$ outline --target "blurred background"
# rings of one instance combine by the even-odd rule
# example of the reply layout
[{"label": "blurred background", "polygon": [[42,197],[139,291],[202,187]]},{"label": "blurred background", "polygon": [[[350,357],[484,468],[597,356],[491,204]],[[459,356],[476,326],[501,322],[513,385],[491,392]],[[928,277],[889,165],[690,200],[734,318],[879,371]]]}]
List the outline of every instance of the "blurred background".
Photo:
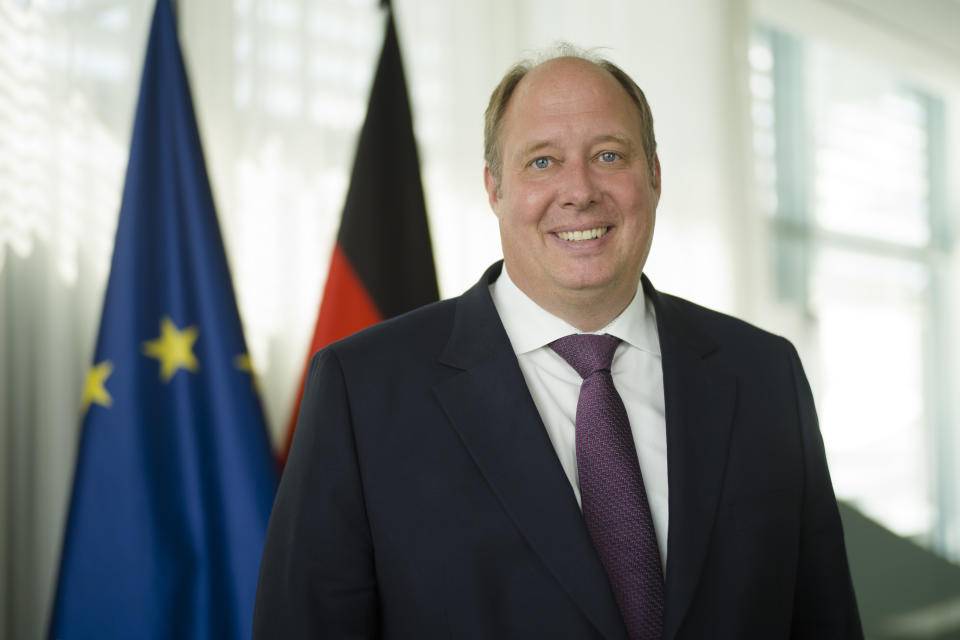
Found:
[{"label": "blurred background", "polygon": [[[742,317],[796,343],[814,388],[835,488],[841,499],[855,581],[869,638],[960,638],[960,246],[960,0],[678,0],[670,3],[645,0],[394,0],[394,8],[407,75],[441,296],[458,295],[499,255],[499,237],[482,185],[482,115],[490,92],[510,63],[561,40],[601,49],[644,87],[653,110],[664,177],[657,232],[647,273],[658,288]],[[92,359],[110,261],[152,0],[0,0],[0,638],[41,638],[49,613],[75,459],[83,379]],[[383,33],[384,15],[374,0],[208,0],[178,3],[180,34],[212,186],[246,335],[275,444],[282,445],[309,346]]]}]

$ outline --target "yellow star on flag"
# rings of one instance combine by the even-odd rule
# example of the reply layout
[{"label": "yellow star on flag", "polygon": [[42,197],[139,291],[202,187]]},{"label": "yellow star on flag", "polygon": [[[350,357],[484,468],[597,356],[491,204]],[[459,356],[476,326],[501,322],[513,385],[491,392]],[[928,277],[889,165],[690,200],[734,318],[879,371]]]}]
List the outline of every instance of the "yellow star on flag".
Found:
[{"label": "yellow star on flag", "polygon": [[252,375],[254,372],[250,355],[246,353],[237,355],[234,359],[234,365],[236,369],[246,372]]},{"label": "yellow star on flag", "polygon": [[259,379],[253,367],[252,360],[248,353],[238,354],[234,359],[234,365],[236,369],[246,372],[251,376],[251,380],[253,387],[259,391]]},{"label": "yellow star on flag", "polygon": [[193,345],[199,335],[196,327],[190,326],[180,331],[168,316],[164,316],[161,322],[161,335],[156,339],[144,342],[142,350],[145,355],[158,359],[161,365],[160,376],[164,382],[168,382],[178,370],[183,369],[194,372],[198,369],[198,362],[193,352]]},{"label": "yellow star on flag", "polygon": [[87,375],[82,401],[81,413],[85,413],[92,403],[98,404],[105,407],[112,407],[112,397],[105,387],[105,383],[108,377],[112,374],[113,368],[112,362],[108,361],[104,361],[91,367]]}]

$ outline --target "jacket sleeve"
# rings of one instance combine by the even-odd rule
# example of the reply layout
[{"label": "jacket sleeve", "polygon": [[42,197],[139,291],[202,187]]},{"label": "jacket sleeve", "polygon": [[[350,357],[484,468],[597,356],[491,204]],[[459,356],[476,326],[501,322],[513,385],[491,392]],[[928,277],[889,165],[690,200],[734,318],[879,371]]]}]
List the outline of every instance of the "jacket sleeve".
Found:
[{"label": "jacket sleeve", "polygon": [[803,495],[800,538],[800,544],[791,638],[817,640],[862,639],[863,635],[848,564],[839,512],[831,482],[812,394],[798,355],[793,346],[787,342],[794,383],[804,459]]},{"label": "jacket sleeve", "polygon": [[328,638],[373,638],[378,636],[378,602],[371,537],[365,506],[347,389],[338,356],[329,347],[315,355],[311,362],[290,454],[281,480],[268,527],[262,559],[254,615],[253,638]]}]

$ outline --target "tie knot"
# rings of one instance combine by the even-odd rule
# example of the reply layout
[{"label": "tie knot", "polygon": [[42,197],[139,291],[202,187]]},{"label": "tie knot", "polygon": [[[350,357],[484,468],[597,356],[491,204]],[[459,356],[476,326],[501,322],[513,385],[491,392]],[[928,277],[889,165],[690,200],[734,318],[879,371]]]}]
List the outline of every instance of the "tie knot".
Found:
[{"label": "tie knot", "polygon": [[609,371],[615,350],[620,342],[620,339],[608,334],[601,335],[589,334],[573,334],[548,343],[550,347],[577,371],[580,376],[585,379],[597,371]]}]

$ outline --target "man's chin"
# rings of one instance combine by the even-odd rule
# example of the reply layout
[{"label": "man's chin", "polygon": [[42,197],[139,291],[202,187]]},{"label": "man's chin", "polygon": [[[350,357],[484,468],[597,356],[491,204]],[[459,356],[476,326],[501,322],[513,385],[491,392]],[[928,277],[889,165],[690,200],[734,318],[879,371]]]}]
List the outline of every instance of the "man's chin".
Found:
[{"label": "man's chin", "polygon": [[560,271],[554,278],[554,282],[560,290],[565,290],[572,293],[601,294],[605,291],[616,288],[617,277],[613,270],[603,265],[577,265],[577,267]]},{"label": "man's chin", "polygon": [[589,278],[577,278],[558,281],[556,289],[559,295],[569,300],[582,300],[584,304],[594,304],[616,295],[619,287],[609,279]]}]

